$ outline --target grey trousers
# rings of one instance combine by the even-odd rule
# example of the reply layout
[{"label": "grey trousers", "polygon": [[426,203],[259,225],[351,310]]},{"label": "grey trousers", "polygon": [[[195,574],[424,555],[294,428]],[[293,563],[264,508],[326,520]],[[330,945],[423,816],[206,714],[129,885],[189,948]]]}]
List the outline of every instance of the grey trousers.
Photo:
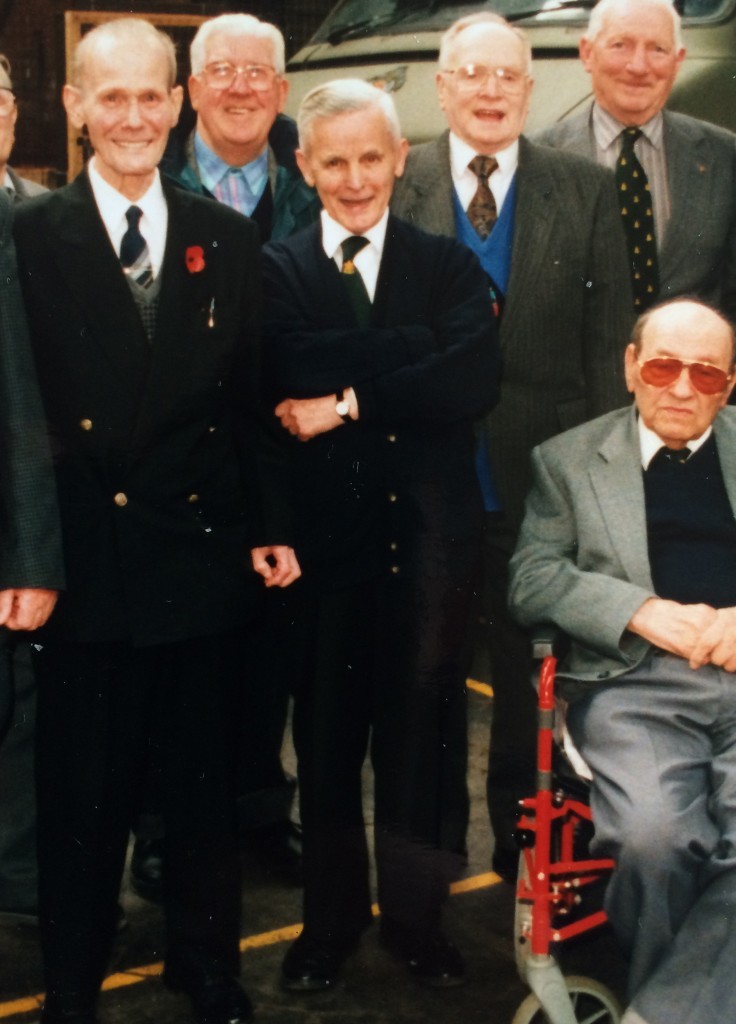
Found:
[{"label": "grey trousers", "polygon": [[649,1024],[713,1024],[718,1021],[736,1021],[736,686],[736,675],[708,667],[693,672],[681,658],[654,653],[642,666],[570,705],[567,728],[595,776],[590,797],[595,827],[594,853],[615,858],[616,867],[606,895],[606,909],[615,931],[631,957],[629,991],[632,1008]]}]

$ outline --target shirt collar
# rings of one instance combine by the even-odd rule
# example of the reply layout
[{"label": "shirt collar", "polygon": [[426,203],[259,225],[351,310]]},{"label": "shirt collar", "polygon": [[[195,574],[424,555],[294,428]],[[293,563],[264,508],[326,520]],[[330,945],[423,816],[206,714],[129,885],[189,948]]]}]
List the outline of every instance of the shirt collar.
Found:
[{"label": "shirt collar", "polygon": [[[322,246],[329,259],[335,258],[342,243],[346,238],[351,237],[353,233],[335,220],[323,209],[320,213],[322,233]],[[371,247],[375,250],[380,260],[384,245],[389,212],[386,208],[382,217],[373,227],[362,233],[362,237],[367,238]]]},{"label": "shirt collar", "polygon": [[[459,178],[468,168],[468,164],[477,154],[475,150],[451,131],[449,137],[450,155],[453,178]],[[513,143],[494,155],[503,176],[514,176],[518,163],[519,142],[517,138]]]},{"label": "shirt collar", "polygon": [[[208,190],[213,191],[234,166],[226,162],[205,143],[198,132],[195,132],[194,145],[195,155],[202,182]],[[248,185],[253,193],[257,195],[257,189],[268,173],[268,145],[254,160],[239,167]]]},{"label": "shirt collar", "polygon": [[[593,129],[596,141],[601,150],[605,151],[616,142],[622,132],[629,126],[619,121],[597,103],[594,102],[592,114]],[[661,110],[644,124],[639,127],[643,135],[654,148],[659,149],[663,146],[663,115]]]},{"label": "shirt collar", "polygon": [[88,164],[88,172],[93,194],[102,218],[108,229],[125,220],[125,215],[131,204],[139,207],[145,217],[155,224],[166,218],[167,208],[158,170],[155,171],[154,179],[146,193],[134,202],[123,195],[106,181],[97,171],[94,156]]},{"label": "shirt collar", "polygon": [[[666,443],[657,434],[645,425],[641,416],[637,416],[638,431],[642,466],[644,470],[648,469],[649,465],[656,454]],[[691,453],[695,453],[709,438],[712,432],[711,424],[702,435],[696,439],[688,441],[687,446]]]}]

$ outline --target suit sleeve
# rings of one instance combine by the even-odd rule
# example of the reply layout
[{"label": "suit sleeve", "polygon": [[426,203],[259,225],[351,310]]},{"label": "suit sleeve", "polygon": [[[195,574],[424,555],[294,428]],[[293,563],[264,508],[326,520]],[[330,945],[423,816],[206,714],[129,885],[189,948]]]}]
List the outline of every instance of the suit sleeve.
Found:
[{"label": "suit sleeve", "polygon": [[617,203],[614,180],[611,174],[598,172],[598,195],[590,242],[589,274],[586,286],[588,290],[583,327],[585,341],[584,356],[584,369],[588,390],[589,419],[620,407],[629,400],[624,381],[624,350],[634,322],[633,300],[625,238]]},{"label": "suit sleeve", "polygon": [[34,587],[60,589],[65,585],[57,501],[45,422],[30,346],[19,284],[16,260],[10,229],[11,208],[3,202],[0,213],[3,220],[0,235],[0,427],[2,434],[0,442],[0,501],[2,505],[2,523],[0,529],[0,589]]},{"label": "suit sleeve", "polygon": [[582,569],[577,565],[581,524],[577,520],[574,497],[575,481],[572,477],[581,470],[576,465],[569,475],[552,460],[545,459],[544,446],[532,452],[533,481],[516,550],[511,560],[509,602],[512,613],[523,626],[528,627],[551,622],[581,644],[615,658],[627,657],[640,641],[626,629],[633,614],[653,593],[629,581],[599,572]]}]

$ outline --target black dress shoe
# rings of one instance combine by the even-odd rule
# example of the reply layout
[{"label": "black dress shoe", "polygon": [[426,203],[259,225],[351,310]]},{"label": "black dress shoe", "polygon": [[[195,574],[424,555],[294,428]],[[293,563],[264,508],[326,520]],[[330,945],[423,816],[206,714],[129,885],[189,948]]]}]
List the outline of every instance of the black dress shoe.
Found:
[{"label": "black dress shoe", "polygon": [[340,942],[321,939],[302,932],[288,950],[282,963],[281,982],[283,988],[290,991],[313,992],[333,989],[337,983],[343,965],[347,957],[356,949],[359,942],[359,936]]},{"label": "black dress shoe", "polygon": [[163,898],[163,839],[150,839],[136,838],[134,844],[130,865],[130,885],[134,892],[143,899],[160,904]]},{"label": "black dress shoe", "polygon": [[165,986],[175,992],[183,992],[191,998],[197,1024],[248,1024],[253,1018],[253,1009],[250,999],[236,978],[224,972],[210,972],[203,970],[187,972],[178,966],[167,963],[164,970],[163,979]]},{"label": "black dress shoe", "polygon": [[426,933],[411,929],[389,918],[381,918],[379,937],[380,944],[405,965],[411,976],[421,983],[429,987],[440,988],[456,987],[464,983],[465,968],[463,960],[458,950],[439,929]]},{"label": "black dress shoe", "polygon": [[274,875],[284,884],[299,887],[302,883],[302,836],[300,826],[288,819],[284,819],[263,827],[245,830],[244,834],[244,847],[246,854],[252,856],[265,870]]}]

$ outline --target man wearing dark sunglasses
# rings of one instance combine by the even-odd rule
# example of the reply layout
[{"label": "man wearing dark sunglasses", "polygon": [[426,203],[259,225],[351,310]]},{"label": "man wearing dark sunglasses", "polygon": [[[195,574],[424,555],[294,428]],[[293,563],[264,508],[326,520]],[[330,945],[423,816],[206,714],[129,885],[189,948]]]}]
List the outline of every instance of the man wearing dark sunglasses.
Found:
[{"label": "man wearing dark sunglasses", "polygon": [[734,386],[734,336],[732,326],[711,308],[684,298],[651,309],[638,320],[625,357],[626,379],[635,407],[610,413],[542,444],[533,454],[534,482],[512,567],[511,608],[525,627],[550,621],[570,635],[573,643],[558,675],[571,735],[593,773],[591,800],[595,825],[594,855],[613,857],[617,865],[606,895],[606,909],[618,937],[630,954],[629,1005],[621,1024],[705,1024],[736,1020],[736,993],[732,977],[736,943],[736,475],[736,410],[725,405]]}]

